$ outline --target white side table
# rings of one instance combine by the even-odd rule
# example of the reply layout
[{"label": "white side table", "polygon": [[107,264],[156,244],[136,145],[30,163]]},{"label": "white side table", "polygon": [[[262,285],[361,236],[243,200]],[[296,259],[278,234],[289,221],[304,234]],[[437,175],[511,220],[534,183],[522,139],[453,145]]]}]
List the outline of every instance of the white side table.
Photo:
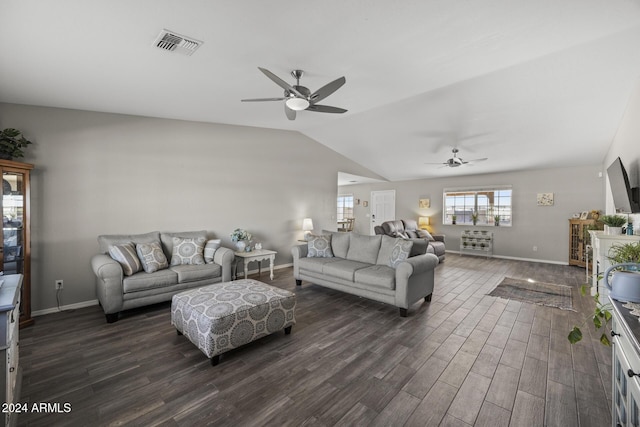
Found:
[{"label": "white side table", "polygon": [[246,280],[248,269],[248,264],[253,261],[257,261],[259,265],[259,274],[261,274],[261,262],[264,260],[269,260],[270,264],[270,279],[273,280],[274,276],[273,270],[276,252],[277,251],[268,250],[264,249],[256,250],[255,249],[249,252],[235,252],[235,259],[236,265],[234,269],[234,281],[237,277],[237,264],[242,258],[244,269],[244,277]]}]

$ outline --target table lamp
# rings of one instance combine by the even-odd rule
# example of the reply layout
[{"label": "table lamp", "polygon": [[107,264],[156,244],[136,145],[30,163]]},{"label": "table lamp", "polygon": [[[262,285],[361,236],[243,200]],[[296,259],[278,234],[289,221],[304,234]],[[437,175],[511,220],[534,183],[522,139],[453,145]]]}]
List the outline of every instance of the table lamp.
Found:
[{"label": "table lamp", "polygon": [[311,218],[304,218],[303,221],[302,228],[304,232],[305,240],[311,233],[314,227],[313,228],[313,223]]},{"label": "table lamp", "polygon": [[420,216],[418,221],[418,225],[420,229],[427,229],[429,224],[429,217],[424,217]]}]

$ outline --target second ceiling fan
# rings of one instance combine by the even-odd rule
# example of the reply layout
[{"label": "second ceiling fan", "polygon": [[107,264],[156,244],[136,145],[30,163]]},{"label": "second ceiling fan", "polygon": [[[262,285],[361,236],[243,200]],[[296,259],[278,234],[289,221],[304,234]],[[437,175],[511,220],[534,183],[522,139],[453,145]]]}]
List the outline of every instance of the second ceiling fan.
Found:
[{"label": "second ceiling fan", "polygon": [[453,157],[444,162],[438,163],[424,163],[427,164],[431,164],[444,165],[441,167],[458,167],[463,165],[467,165],[473,163],[487,160],[489,158],[482,158],[466,161],[459,157],[457,155],[459,151],[456,147],[452,149]]},{"label": "second ceiling fan", "polygon": [[309,111],[329,113],[343,113],[348,110],[331,106],[316,104],[332,94],[343,85],[345,84],[346,80],[344,76],[337,79],[331,82],[312,93],[308,88],[300,85],[300,79],[305,73],[301,70],[294,70],[290,73],[296,80],[296,85],[290,85],[268,70],[264,68],[258,67],[265,75],[279,86],[284,89],[284,97],[268,98],[242,99],[242,102],[283,101],[284,101],[285,114],[289,120],[295,120],[296,116],[296,111],[300,111],[304,110]]}]

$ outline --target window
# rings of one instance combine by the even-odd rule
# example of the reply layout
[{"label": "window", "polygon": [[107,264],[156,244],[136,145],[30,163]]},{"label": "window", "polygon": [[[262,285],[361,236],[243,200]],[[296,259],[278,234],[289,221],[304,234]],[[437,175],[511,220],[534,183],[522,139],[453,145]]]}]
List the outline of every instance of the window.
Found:
[{"label": "window", "polygon": [[[510,186],[498,187],[466,190],[460,189],[445,189],[443,193],[444,203],[443,220],[443,224],[453,224],[454,214],[455,216],[455,224],[472,225],[473,221],[472,217],[473,213],[477,213],[477,225],[495,225],[498,221],[500,226],[512,226],[512,190]],[[499,218],[496,222],[496,217]]]},{"label": "window", "polygon": [[339,195],[337,199],[337,220],[340,221],[344,220],[347,218],[354,218],[354,202],[353,204],[354,199],[352,194],[350,195]]}]

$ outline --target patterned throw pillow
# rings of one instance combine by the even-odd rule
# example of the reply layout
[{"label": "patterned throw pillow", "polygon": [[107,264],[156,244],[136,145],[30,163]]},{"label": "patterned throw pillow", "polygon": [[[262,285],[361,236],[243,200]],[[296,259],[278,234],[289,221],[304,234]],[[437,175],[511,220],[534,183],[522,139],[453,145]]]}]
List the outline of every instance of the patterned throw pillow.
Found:
[{"label": "patterned throw pillow", "polygon": [[393,268],[396,268],[401,262],[406,260],[409,256],[413,243],[412,241],[408,240],[401,239],[397,239],[397,241],[393,247],[390,256],[388,265]]},{"label": "patterned throw pillow", "polygon": [[214,239],[212,240],[208,240],[204,248],[204,257],[205,263],[209,264],[213,263],[213,260],[215,252],[221,245],[221,239]]},{"label": "patterned throw pillow", "polygon": [[416,230],[416,233],[419,238],[425,238],[429,240],[430,241],[435,241],[435,240],[431,234],[427,231],[425,230],[420,229]]},{"label": "patterned throw pillow", "polygon": [[110,246],[109,251],[110,256],[115,260],[120,263],[123,269],[123,273],[128,276],[141,271],[142,267],[137,255],[135,247],[133,243],[129,242],[123,244]]},{"label": "patterned throw pillow", "polygon": [[136,245],[136,250],[145,272],[150,273],[163,269],[168,268],[168,262],[159,242],[154,242],[150,243],[140,243]]},{"label": "patterned throw pillow", "polygon": [[171,266],[191,264],[196,265],[205,264],[205,261],[203,257],[203,253],[206,239],[202,237],[196,238],[187,238],[173,237],[173,251],[171,261]]},{"label": "patterned throw pillow", "polygon": [[315,236],[313,235],[308,238],[308,252],[307,257],[334,257],[331,246],[331,235],[325,235]]}]

